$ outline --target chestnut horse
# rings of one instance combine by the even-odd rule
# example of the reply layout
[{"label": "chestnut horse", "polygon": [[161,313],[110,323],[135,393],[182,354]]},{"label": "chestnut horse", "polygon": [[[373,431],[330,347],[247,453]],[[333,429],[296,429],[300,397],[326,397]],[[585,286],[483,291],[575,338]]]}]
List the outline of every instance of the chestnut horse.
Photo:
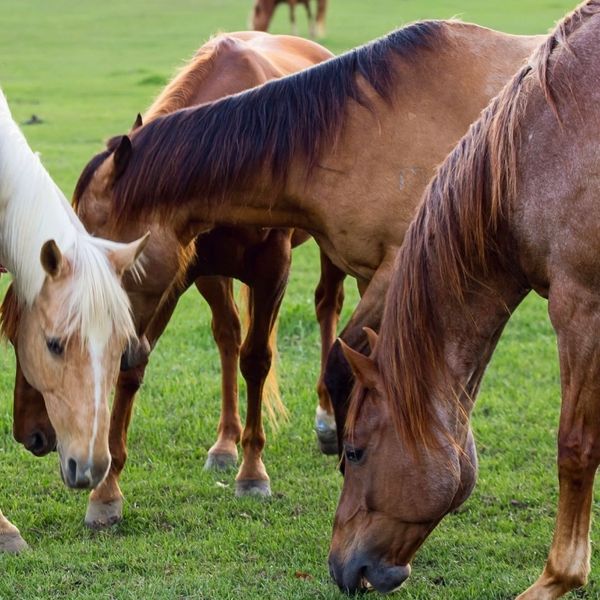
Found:
[{"label": "chestnut horse", "polygon": [[[178,264],[190,260],[188,247],[197,234],[215,226],[231,224],[276,227],[294,226],[310,231],[338,268],[357,277],[363,296],[347,328],[357,345],[362,341],[362,325],[378,325],[394,257],[415,210],[417,200],[437,164],[536,45],[540,38],[513,36],[458,22],[435,21],[418,23],[317,66],[199,108],[186,109],[154,119],[91,160],[81,176],[75,194],[80,216],[93,232],[101,234],[118,231],[119,223],[133,224],[143,214],[145,227],[161,229],[158,252],[148,249],[149,259]],[[129,287],[135,316],[140,314],[139,297],[149,292],[131,280]],[[103,503],[120,502],[120,493],[103,497]]]},{"label": "chestnut horse", "polygon": [[[242,436],[237,400],[237,366],[239,361],[247,383],[249,411],[243,438],[244,458],[237,478],[236,493],[270,493],[269,479],[260,456],[265,442],[261,419],[263,388],[271,363],[269,343],[288,278],[292,247],[308,239],[307,234],[291,230],[223,227],[197,238],[191,248],[194,257],[185,270],[180,271],[178,262],[169,262],[162,248],[170,243],[170,238],[161,239],[161,229],[155,229],[145,254],[145,267],[149,274],[143,287],[144,293],[137,289],[136,322],[149,323],[142,326],[147,350],[153,347],[167,325],[181,294],[194,284],[209,303],[213,314],[213,330],[222,361],[222,411],[217,441],[209,451],[206,468],[222,468],[236,465],[237,445]],[[306,40],[257,32],[239,32],[217,36],[201,47],[194,57],[167,86],[143,117],[145,123],[179,109],[215,99],[317,63],[334,56],[321,46]],[[126,458],[126,438],[134,397],[142,381],[148,357],[147,351],[133,357],[125,355],[118,383],[111,423],[110,444],[113,461],[109,476],[92,494],[86,524],[98,528],[120,520],[122,503],[118,483]],[[343,274],[322,256],[322,276],[316,294],[317,313],[322,333],[322,365],[334,339],[343,297]],[[335,454],[337,446],[332,409],[320,383],[321,394],[316,421],[321,447]],[[250,320],[247,338],[240,350],[240,323],[233,296],[232,280],[217,273],[235,277],[250,285]],[[105,232],[115,239],[129,239],[137,229],[144,230],[151,226],[138,219]],[[36,430],[35,435],[22,433],[16,438],[29,443],[33,452],[42,453],[52,448],[42,444],[48,436]],[[15,394],[15,432],[24,428],[24,414],[18,419],[18,411],[28,410]],[[23,387],[28,395],[29,414],[39,420],[39,402],[34,402],[35,392]],[[84,222],[98,234],[98,223],[82,214]],[[174,285],[169,285],[174,276],[177,280]],[[158,300],[165,297],[157,309]]]},{"label": "chestnut horse", "polygon": [[[19,312],[19,331],[13,338],[20,368],[28,381],[44,394],[47,410],[57,437],[61,472],[64,482],[71,487],[87,487],[97,485],[106,475],[110,462],[108,443],[108,397],[117,374],[120,356],[128,339],[135,337],[128,299],[120,284],[121,274],[132,266],[147,239],[124,245],[89,236],[13,120],[4,94],[0,92],[0,261],[14,277],[12,309]],[[18,552],[27,546],[17,530],[0,512],[0,551]]]},{"label": "chestnut horse", "polygon": [[532,289],[548,300],[550,318],[557,335],[562,387],[562,403],[558,436],[559,497],[555,531],[545,568],[537,581],[518,598],[522,600],[554,599],[586,582],[590,567],[589,533],[594,479],[600,460],[600,270],[600,215],[598,172],[600,125],[600,1],[592,0],[567,16],[532,58],[495,99],[446,160],[424,194],[424,200],[400,252],[388,295],[380,334],[370,357],[345,349],[357,377],[345,437],[346,474],[335,520],[329,567],[340,587],[353,593],[367,581],[382,592],[393,590],[409,575],[411,559],[429,533],[445,515],[466,500],[475,485],[477,457],[469,419],[482,376],[510,314]]},{"label": "chestnut horse", "polygon": [[289,5],[291,26],[293,35],[297,35],[297,29],[295,15],[295,9],[297,4],[304,4],[307,13],[309,24],[309,33],[312,38],[323,38],[325,35],[325,19],[327,7],[327,0],[317,0],[317,7],[316,18],[314,20],[310,5],[310,0],[255,0],[251,18],[251,25],[254,30],[267,32],[277,4],[286,3]]}]

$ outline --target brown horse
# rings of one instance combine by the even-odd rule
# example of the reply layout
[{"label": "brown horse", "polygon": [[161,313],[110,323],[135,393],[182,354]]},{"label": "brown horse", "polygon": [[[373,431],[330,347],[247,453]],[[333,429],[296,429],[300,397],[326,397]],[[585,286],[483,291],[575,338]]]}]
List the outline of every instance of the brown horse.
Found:
[{"label": "brown horse", "polygon": [[359,383],[354,391],[345,441],[346,472],[344,486],[335,520],[330,557],[330,570],[341,588],[353,592],[367,581],[383,592],[396,588],[408,575],[414,554],[439,521],[468,497],[475,484],[477,460],[469,419],[481,379],[502,331],[512,312],[532,288],[548,300],[550,317],[557,334],[562,386],[562,405],[558,438],[559,503],[554,536],[544,571],[535,584],[518,597],[523,600],[553,599],[586,582],[590,567],[589,529],[594,477],[600,461],[600,307],[598,171],[600,48],[600,1],[591,0],[566,17],[530,61],[491,104],[443,164],[425,193],[424,201],[401,249],[386,303],[381,332],[370,358],[346,349]]},{"label": "brown horse", "polygon": [[[147,250],[150,262],[174,264],[169,275],[190,261],[189,245],[196,235],[217,225],[232,224],[275,227],[296,226],[310,231],[337,267],[357,277],[363,296],[347,329],[359,344],[362,324],[377,326],[393,260],[414,212],[416,203],[435,167],[484,106],[517,69],[540,39],[512,36],[468,24],[436,21],[415,24],[316,67],[210,104],[162,116],[141,127],[89,162],[75,190],[79,214],[93,233],[115,235],[124,222],[130,228],[143,215],[141,226],[160,231]],[[170,278],[151,285],[128,282],[139,331],[144,331],[149,321],[139,299],[162,295]],[[113,501],[108,493],[102,500],[108,505]],[[115,489],[113,499],[121,501]]]},{"label": "brown horse", "polygon": [[313,18],[309,0],[256,0],[251,17],[251,25],[254,30],[263,31],[267,31],[276,8],[277,4],[286,3],[289,5],[291,26],[293,35],[297,35],[297,29],[295,17],[295,9],[297,4],[303,4],[306,8],[309,24],[309,30],[311,37],[323,38],[325,35],[325,19],[327,7],[327,0],[317,0],[317,6],[316,19]]},{"label": "brown horse", "polygon": [[[148,274],[145,296],[138,292],[138,320],[151,320],[143,329],[148,349],[153,347],[167,325],[181,294],[194,283],[210,305],[213,315],[213,333],[219,349],[222,363],[222,411],[217,440],[208,453],[207,468],[224,468],[237,463],[237,444],[242,436],[237,397],[237,366],[239,361],[247,382],[249,411],[243,438],[244,457],[236,484],[237,493],[269,493],[269,480],[260,455],[265,442],[261,416],[263,389],[271,363],[269,343],[288,278],[292,247],[309,239],[306,233],[290,230],[222,227],[196,239],[194,257],[184,272],[179,272],[179,265],[160,260],[161,249],[160,230],[155,230],[155,238],[147,249],[145,263]],[[179,109],[209,101],[253,86],[332,57],[326,49],[306,40],[257,32],[239,32],[217,36],[204,45],[164,90],[146,113],[143,121],[147,122]],[[126,458],[126,436],[134,398],[143,378],[148,355],[140,352],[132,359],[126,356],[118,383],[111,424],[110,443],[113,460],[110,475],[92,495],[86,523],[97,527],[114,522],[120,515],[118,479]],[[316,294],[317,311],[322,333],[322,365],[334,339],[343,296],[343,275],[322,256],[322,276]],[[232,281],[229,277],[236,277],[250,286],[250,322],[246,340],[241,347],[240,323],[233,296]],[[323,446],[336,440],[331,406],[326,395],[321,392],[317,416],[317,432],[321,434]],[[23,388],[29,397],[27,403],[15,402],[15,424],[19,423],[17,410],[30,410],[31,416],[39,419],[38,404],[31,401],[36,392]],[[147,224],[137,221],[110,231],[113,238],[129,238],[137,227],[147,228]],[[33,452],[46,437],[39,430],[35,435],[19,436],[32,444]],[[165,294],[166,285],[175,275],[178,279]],[[164,300],[157,309],[157,301],[162,295]],[[113,514],[118,504],[119,515]]]}]

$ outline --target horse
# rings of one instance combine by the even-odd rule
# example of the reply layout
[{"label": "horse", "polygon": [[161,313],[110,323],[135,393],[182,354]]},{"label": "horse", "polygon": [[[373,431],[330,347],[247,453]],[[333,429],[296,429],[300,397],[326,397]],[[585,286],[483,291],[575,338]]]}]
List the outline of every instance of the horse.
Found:
[{"label": "horse", "polygon": [[[117,481],[126,461],[126,436],[135,395],[141,384],[149,354],[167,325],[181,295],[194,283],[210,305],[213,315],[212,326],[222,362],[222,408],[217,440],[209,451],[205,467],[209,469],[226,468],[237,464],[237,446],[242,436],[237,397],[237,365],[239,361],[247,382],[249,411],[244,434],[244,458],[237,478],[236,493],[270,495],[270,483],[261,456],[265,441],[261,417],[263,389],[271,363],[270,341],[287,281],[292,248],[307,240],[309,235],[299,231],[225,227],[197,238],[192,246],[193,258],[184,270],[161,259],[162,247],[171,241],[161,241],[161,229],[155,229],[145,254],[145,267],[149,275],[145,282],[146,295],[139,293],[138,315],[149,323],[143,329],[146,351],[133,357],[125,354],[117,386],[110,431],[110,446],[113,459],[109,476],[92,494],[85,523],[95,528],[111,525],[120,519],[122,502]],[[239,32],[216,36],[200,48],[192,59],[164,89],[142,118],[147,123],[165,114],[227,95],[332,57],[327,49],[307,40],[258,32]],[[323,256],[321,278],[316,293],[316,310],[322,333],[322,366],[333,341],[343,299],[343,275]],[[231,275],[250,285],[250,321],[246,340],[241,348],[240,322],[233,296]],[[316,418],[320,447],[328,451],[327,443],[337,442],[332,411],[327,396],[321,393]],[[30,399],[36,392],[23,388],[19,381],[15,389],[26,389],[28,403],[18,402],[20,394],[15,394],[15,427],[17,422],[17,408],[29,413],[21,416],[20,429],[29,415],[39,420],[39,406]],[[134,229],[147,227],[137,220],[110,232],[112,238],[131,238]],[[38,433],[20,439],[44,439]],[[94,224],[82,215],[85,224]],[[337,443],[332,450],[328,453],[337,453]],[[141,116],[134,127],[141,126]],[[173,285],[165,285],[175,277]]]},{"label": "horse", "polygon": [[[13,338],[22,375],[43,394],[46,408],[56,436],[61,474],[68,487],[90,487],[98,484],[108,472],[110,461],[108,445],[108,396],[117,373],[120,356],[127,341],[136,337],[128,299],[121,285],[122,273],[132,268],[148,237],[126,245],[91,237],[84,229],[66,200],[30,147],[11,115],[4,93],[0,91],[0,262],[13,276],[13,309],[19,312],[19,327]],[[19,552],[27,546],[18,530],[0,511],[0,551]]]},{"label": "horse", "polygon": [[412,557],[439,521],[466,500],[475,485],[477,457],[469,420],[482,377],[504,327],[516,307],[532,289],[548,301],[549,316],[557,335],[562,394],[558,442],[559,501],[554,534],[545,568],[535,583],[519,596],[519,600],[552,599],[586,583],[590,568],[589,531],[594,478],[600,459],[600,429],[598,391],[600,376],[600,301],[598,193],[598,92],[600,37],[600,1],[590,0],[565,17],[524,68],[512,79],[446,159],[425,192],[420,209],[400,251],[387,298],[379,337],[371,331],[372,349],[369,357],[344,348],[356,376],[345,437],[345,480],[334,523],[329,561],[332,575],[342,589],[352,593],[368,582],[382,592],[396,588],[409,576]]},{"label": "horse", "polygon": [[303,4],[306,8],[309,24],[309,32],[311,37],[321,39],[325,36],[325,19],[327,7],[327,0],[317,0],[317,6],[316,19],[313,18],[309,0],[256,0],[253,9],[251,17],[251,23],[252,29],[267,32],[277,4],[286,3],[289,5],[292,34],[297,36],[297,29],[295,17],[295,8],[297,4]]},{"label": "horse", "polygon": [[[114,140],[110,148],[90,160],[81,175],[74,195],[79,215],[91,231],[99,235],[114,235],[122,222],[131,225],[143,215],[143,226],[160,230],[161,245],[155,253],[151,244],[145,253],[151,261],[189,264],[189,245],[200,233],[226,225],[294,227],[310,232],[337,268],[356,277],[363,296],[345,332],[358,331],[357,339],[362,340],[362,324],[377,326],[393,259],[414,212],[417,200],[436,166],[486,105],[540,41],[539,37],[514,36],[455,21],[427,21],[411,25],[374,42],[316,66],[215,102],[163,115]],[[141,314],[139,296],[153,293],[132,281],[126,281],[136,317]],[[137,330],[144,331],[146,324],[142,318]],[[154,293],[163,294],[164,281]]]}]

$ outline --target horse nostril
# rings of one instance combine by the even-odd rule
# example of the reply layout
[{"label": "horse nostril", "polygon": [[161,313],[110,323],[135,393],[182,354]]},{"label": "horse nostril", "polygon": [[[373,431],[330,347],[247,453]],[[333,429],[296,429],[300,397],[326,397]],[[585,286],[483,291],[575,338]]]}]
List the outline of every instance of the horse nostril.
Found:
[{"label": "horse nostril", "polygon": [[37,431],[29,436],[25,445],[26,449],[35,455],[39,455],[47,452],[47,440],[45,435],[41,431]]},{"label": "horse nostril", "polygon": [[74,459],[70,458],[67,464],[67,478],[70,485],[75,485],[77,478],[77,464]]}]

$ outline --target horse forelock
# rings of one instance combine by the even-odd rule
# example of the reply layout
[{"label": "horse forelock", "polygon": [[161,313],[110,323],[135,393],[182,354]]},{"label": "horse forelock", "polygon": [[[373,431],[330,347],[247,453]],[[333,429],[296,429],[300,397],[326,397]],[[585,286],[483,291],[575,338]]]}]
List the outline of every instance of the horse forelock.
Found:
[{"label": "horse forelock", "polygon": [[[393,423],[400,438],[413,450],[418,444],[429,448],[439,442],[439,434],[452,438],[439,420],[439,402],[449,403],[449,411],[466,417],[459,399],[464,390],[449,388],[450,378],[444,352],[443,333],[435,302],[445,301],[437,296],[431,279],[445,282],[444,294],[449,294],[460,307],[470,287],[492,270],[509,268],[503,256],[499,234],[508,228],[512,203],[516,197],[521,123],[528,96],[535,88],[534,73],[541,92],[556,113],[560,82],[552,80],[551,60],[559,48],[568,47],[569,37],[591,16],[600,12],[600,0],[589,0],[565,17],[548,38],[484,111],[440,167],[425,191],[419,211],[409,229],[398,255],[396,268],[388,291],[375,358],[380,371]],[[365,394],[355,388],[348,416],[347,428],[350,432],[355,426]]]},{"label": "horse forelock", "polygon": [[180,204],[198,195],[212,202],[223,202],[232,190],[252,186],[263,174],[269,174],[272,189],[283,186],[294,158],[300,158],[305,162],[307,174],[316,166],[322,153],[333,146],[339,138],[349,100],[373,108],[362,87],[364,81],[384,100],[392,102],[398,76],[391,62],[399,57],[411,63],[446,39],[443,22],[427,21],[414,24],[348,53],[305,70],[223,99],[194,108],[185,108],[153,120],[132,133],[133,152],[127,168],[115,182],[113,190],[118,213],[124,218],[141,210],[154,211],[163,216],[169,215]]},{"label": "horse forelock", "polygon": [[84,344],[99,335],[107,337],[116,334],[123,342],[136,336],[128,297],[108,258],[108,252],[117,247],[115,243],[85,235],[80,237],[69,257],[72,264],[72,275],[64,307],[63,324],[67,337],[77,333]]}]

